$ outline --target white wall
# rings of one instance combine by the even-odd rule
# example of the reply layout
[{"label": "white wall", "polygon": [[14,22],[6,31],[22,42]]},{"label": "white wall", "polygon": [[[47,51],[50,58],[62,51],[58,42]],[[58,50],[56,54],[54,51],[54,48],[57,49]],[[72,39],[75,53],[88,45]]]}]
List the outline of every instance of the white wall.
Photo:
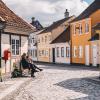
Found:
[{"label": "white wall", "polygon": [[21,56],[23,53],[27,53],[28,51],[28,37],[21,36]]},{"label": "white wall", "polygon": [[36,61],[38,60],[37,55],[36,57],[33,53],[33,51],[37,51],[37,46],[35,46],[35,43],[37,43],[37,34],[39,32],[34,33],[31,33],[29,37],[29,38],[31,41],[33,37],[35,41],[33,43],[33,40],[31,44],[30,42],[29,45],[28,50],[31,51],[32,51],[32,55],[31,55],[33,60]]},{"label": "white wall", "polygon": [[[8,34],[2,34],[1,37],[1,56],[4,57],[4,52],[5,50],[10,49],[10,38]],[[10,68],[11,70],[10,65],[10,58],[5,65],[5,62],[6,61],[2,60],[1,65],[2,69],[2,73],[6,73],[10,72]]]},{"label": "white wall", "polygon": [[[70,47],[70,46],[67,42],[65,43],[59,43],[53,44],[53,46],[55,49],[55,62],[58,63],[63,63],[70,64],[70,57],[66,57],[66,47]],[[61,57],[61,51],[61,47],[64,47],[64,57]],[[59,54],[60,56],[58,58],[57,56],[57,52],[56,48],[59,47]]]}]

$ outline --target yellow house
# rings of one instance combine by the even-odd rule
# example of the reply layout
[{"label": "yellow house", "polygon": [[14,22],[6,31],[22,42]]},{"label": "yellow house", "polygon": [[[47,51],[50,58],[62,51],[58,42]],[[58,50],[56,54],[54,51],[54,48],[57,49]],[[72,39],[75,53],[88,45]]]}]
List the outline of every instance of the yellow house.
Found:
[{"label": "yellow house", "polygon": [[70,22],[74,19],[74,16],[70,16],[72,17],[68,17],[55,22],[51,25],[48,27],[43,31],[39,34],[38,35],[38,49],[37,47],[38,51],[38,61],[43,62],[53,62],[52,59],[53,61],[53,56],[52,58],[53,54],[53,50],[51,42],[61,34],[66,28],[67,27],[68,27]]},{"label": "yellow house", "polygon": [[75,19],[71,24],[71,63],[80,64],[90,65],[92,61],[91,60],[91,42],[88,40],[94,35],[96,34],[94,33],[92,33],[92,28],[91,30],[92,26],[93,26],[97,23],[100,22],[100,0],[95,0],[91,5],[76,18]]}]

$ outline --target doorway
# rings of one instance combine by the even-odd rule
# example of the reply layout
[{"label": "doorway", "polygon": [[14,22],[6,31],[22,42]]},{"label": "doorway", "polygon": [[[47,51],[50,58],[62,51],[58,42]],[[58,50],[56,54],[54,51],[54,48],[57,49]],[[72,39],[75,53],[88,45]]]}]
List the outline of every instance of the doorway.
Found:
[{"label": "doorway", "polygon": [[93,45],[92,49],[93,51],[92,50],[93,60],[92,58],[93,63],[92,61],[93,66],[97,66],[97,45]]},{"label": "doorway", "polygon": [[85,48],[85,65],[89,66],[90,62],[89,61],[89,45],[86,45]]},{"label": "doorway", "polygon": [[55,48],[52,48],[52,53],[53,63],[55,63]]}]

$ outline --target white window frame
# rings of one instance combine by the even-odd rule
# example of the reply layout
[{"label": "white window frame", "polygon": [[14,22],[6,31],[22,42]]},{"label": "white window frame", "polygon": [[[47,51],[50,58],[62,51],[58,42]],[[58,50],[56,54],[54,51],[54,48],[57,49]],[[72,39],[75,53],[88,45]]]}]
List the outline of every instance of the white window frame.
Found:
[{"label": "white window frame", "polygon": [[79,58],[83,58],[83,47],[81,46],[79,46]]},{"label": "white window frame", "polygon": [[60,54],[59,49],[61,48],[57,47],[56,50],[57,57],[61,56],[60,55],[59,52]]},{"label": "white window frame", "polygon": [[82,35],[82,24],[80,22],[79,27],[79,34]]},{"label": "white window frame", "polygon": [[68,57],[69,59],[70,55],[70,48],[68,47],[66,47],[66,57]]},{"label": "white window frame", "polygon": [[76,34],[76,24],[73,25],[74,37]]},{"label": "white window frame", "polygon": [[[12,55],[17,56],[15,55],[20,55],[20,41],[21,40],[12,38],[11,41],[11,47]],[[14,44],[13,42],[14,40]],[[17,44],[17,42],[18,42],[18,43]]]},{"label": "white window frame", "polygon": [[85,27],[85,33],[88,33],[89,31],[89,24],[86,20]]},{"label": "white window frame", "polygon": [[64,47],[61,47],[61,57],[64,57]]}]

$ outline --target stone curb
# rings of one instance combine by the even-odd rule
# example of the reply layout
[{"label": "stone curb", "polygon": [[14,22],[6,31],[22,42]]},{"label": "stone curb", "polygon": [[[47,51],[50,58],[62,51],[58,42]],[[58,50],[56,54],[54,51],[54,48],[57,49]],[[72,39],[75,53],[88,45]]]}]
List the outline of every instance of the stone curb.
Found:
[{"label": "stone curb", "polygon": [[15,100],[14,99],[25,86],[29,84],[32,80],[32,78],[30,78],[28,79],[23,82],[17,87],[16,88],[16,89],[12,91],[7,95],[5,97],[1,97],[3,98],[1,99],[0,100]]}]

